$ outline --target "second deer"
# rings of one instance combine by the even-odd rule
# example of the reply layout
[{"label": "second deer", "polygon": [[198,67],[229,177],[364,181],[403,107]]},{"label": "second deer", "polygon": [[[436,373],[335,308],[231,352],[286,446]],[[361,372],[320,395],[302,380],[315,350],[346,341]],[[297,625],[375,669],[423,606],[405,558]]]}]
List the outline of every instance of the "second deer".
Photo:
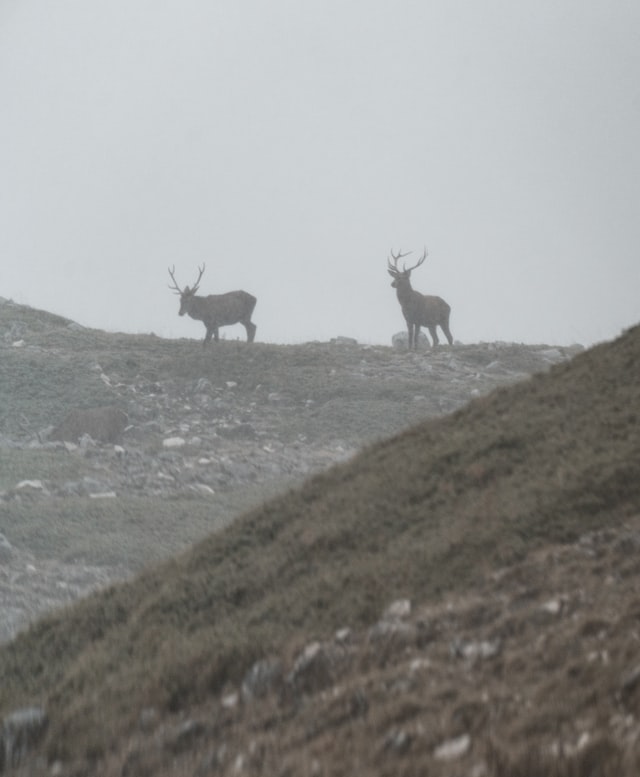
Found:
[{"label": "second deer", "polygon": [[437,332],[438,325],[442,330],[451,346],[453,339],[449,326],[449,321],[451,309],[448,303],[439,296],[425,295],[413,289],[410,280],[411,272],[424,262],[428,254],[425,247],[423,255],[414,266],[407,268],[403,265],[402,271],[398,267],[398,261],[411,253],[391,252],[392,263],[388,258],[388,272],[393,277],[392,287],[396,288],[397,295],[408,330],[408,349],[416,348],[421,326],[427,327],[433,340],[433,347],[439,344]]},{"label": "second deer", "polygon": [[198,279],[192,287],[187,286],[182,290],[177,283],[174,276],[175,267],[168,270],[174,285],[170,287],[180,295],[180,303],[179,316],[187,314],[193,319],[202,321],[206,328],[206,334],[202,345],[208,344],[213,336],[215,341],[219,341],[219,327],[240,323],[245,327],[247,334],[247,342],[253,342],[256,331],[256,325],[250,320],[257,301],[256,297],[242,290],[233,291],[217,295],[200,296],[196,295],[205,267],[204,263],[200,269]]}]

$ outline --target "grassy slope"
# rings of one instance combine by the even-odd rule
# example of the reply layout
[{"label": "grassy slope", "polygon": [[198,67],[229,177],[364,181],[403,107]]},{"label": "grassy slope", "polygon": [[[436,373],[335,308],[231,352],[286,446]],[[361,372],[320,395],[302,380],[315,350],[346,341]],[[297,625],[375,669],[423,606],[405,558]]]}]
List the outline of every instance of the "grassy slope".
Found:
[{"label": "grassy slope", "polygon": [[600,346],[547,373],[477,401],[449,417],[423,424],[370,448],[345,465],[339,466],[244,516],[179,557],[142,574],[137,580],[93,597],[38,624],[0,651],[0,709],[43,700],[51,713],[50,752],[99,754],[149,704],[175,710],[239,677],[252,661],[299,634],[306,640],[340,626],[371,622],[391,599],[405,595],[419,600],[472,586],[480,570],[515,559],[545,541],[571,539],[607,520],[622,520],[640,506],[640,327],[636,327],[614,343]]}]

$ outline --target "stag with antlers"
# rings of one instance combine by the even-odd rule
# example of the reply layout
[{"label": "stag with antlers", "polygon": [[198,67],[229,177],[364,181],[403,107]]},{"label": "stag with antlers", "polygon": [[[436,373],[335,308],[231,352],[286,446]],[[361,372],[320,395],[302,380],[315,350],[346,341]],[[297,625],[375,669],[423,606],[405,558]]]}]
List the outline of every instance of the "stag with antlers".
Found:
[{"label": "stag with antlers", "polygon": [[250,320],[257,301],[256,297],[242,290],[238,290],[217,295],[200,296],[196,295],[205,267],[204,263],[200,269],[198,278],[192,287],[187,286],[181,289],[174,278],[175,267],[168,270],[174,285],[168,287],[180,295],[180,303],[179,316],[187,314],[192,318],[203,322],[206,328],[206,333],[203,343],[206,347],[213,335],[215,342],[219,341],[219,327],[241,323],[246,329],[248,342],[253,342],[256,331],[256,325]]},{"label": "stag with antlers", "polygon": [[397,297],[407,324],[409,349],[417,347],[421,326],[427,327],[433,340],[433,346],[438,345],[437,326],[441,328],[450,344],[453,344],[453,339],[449,326],[449,321],[451,308],[440,296],[425,295],[413,289],[410,280],[411,272],[424,262],[428,254],[426,248],[423,254],[416,264],[409,268],[404,265],[402,271],[398,267],[398,261],[411,253],[391,252],[392,263],[388,258],[388,272],[393,277],[392,287],[396,288]]}]

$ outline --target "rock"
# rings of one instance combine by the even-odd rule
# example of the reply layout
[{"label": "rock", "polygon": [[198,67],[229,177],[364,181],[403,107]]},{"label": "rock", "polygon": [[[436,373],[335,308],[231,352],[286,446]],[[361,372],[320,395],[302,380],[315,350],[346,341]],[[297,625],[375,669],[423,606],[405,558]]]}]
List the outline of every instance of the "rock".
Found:
[{"label": "rock", "polygon": [[444,741],[434,750],[434,758],[443,761],[448,761],[457,759],[463,756],[469,751],[471,744],[471,738],[467,733],[460,736]]},{"label": "rock", "polygon": [[181,724],[165,738],[164,746],[174,754],[184,752],[193,746],[194,742],[204,736],[207,730],[206,726],[202,721],[189,719],[185,721]]},{"label": "rock", "polygon": [[542,604],[540,609],[545,612],[551,615],[556,615],[560,613],[562,608],[562,603],[557,599],[552,599]]},{"label": "rock", "polygon": [[397,753],[405,753],[411,746],[413,738],[405,729],[391,731],[384,740],[384,745],[385,749],[393,751]]},{"label": "rock", "polygon": [[501,647],[500,640],[497,639],[492,641],[468,641],[454,640],[450,647],[450,651],[453,656],[463,658],[468,660],[487,659],[495,656],[499,654]]},{"label": "rock", "polygon": [[210,394],[213,389],[212,382],[205,378],[201,378],[195,383],[194,390],[194,394]]},{"label": "rock", "polygon": [[2,739],[0,746],[0,757],[2,761],[0,765],[0,772],[20,766],[24,759],[37,744],[46,729],[48,722],[47,714],[42,707],[28,707],[14,711],[4,718],[1,735]]},{"label": "rock", "polygon": [[103,406],[87,409],[75,409],[69,412],[65,418],[51,433],[49,439],[76,442],[84,435],[89,435],[92,439],[100,442],[113,443],[120,442],[128,421],[128,415],[120,408],[109,406]]},{"label": "rock", "polygon": [[164,448],[171,449],[179,448],[183,447],[186,443],[185,439],[178,436],[173,437],[165,438],[162,443]]},{"label": "rock", "polygon": [[17,491],[29,491],[34,492],[38,491],[42,493],[46,491],[41,480],[22,480],[15,487]]},{"label": "rock", "polygon": [[330,342],[332,345],[351,346],[357,346],[358,342],[355,338],[343,336],[339,336],[331,339]]},{"label": "rock", "polygon": [[[408,350],[408,331],[402,331],[392,335],[392,347],[397,350]],[[431,343],[429,339],[423,331],[421,331],[418,337],[418,349],[427,349],[431,347]]]},{"label": "rock", "polygon": [[411,614],[411,601],[407,599],[401,599],[393,602],[383,614],[383,620],[394,620],[406,618]]},{"label": "rock", "polygon": [[243,680],[241,688],[241,692],[243,701],[247,702],[257,698],[262,698],[272,691],[281,683],[283,676],[283,667],[282,662],[278,659],[262,659],[253,664]]},{"label": "rock", "polygon": [[307,645],[297,658],[291,671],[287,677],[287,681],[297,692],[308,693],[313,693],[331,684],[334,668],[340,656],[338,649],[316,641]]}]

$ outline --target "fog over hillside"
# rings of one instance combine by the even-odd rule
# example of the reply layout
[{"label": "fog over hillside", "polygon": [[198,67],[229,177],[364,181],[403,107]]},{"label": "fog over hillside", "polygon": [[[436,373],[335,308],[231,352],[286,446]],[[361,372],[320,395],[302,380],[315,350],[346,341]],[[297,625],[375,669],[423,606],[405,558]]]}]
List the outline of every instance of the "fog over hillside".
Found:
[{"label": "fog over hillside", "polygon": [[[222,342],[204,352],[199,343],[88,330],[46,313],[6,303],[1,307],[2,390],[15,412],[2,418],[2,566],[19,586],[29,578],[54,583],[53,561],[65,586],[103,587],[108,579],[89,579],[96,569],[123,574],[119,582],[47,615],[0,647],[0,709],[5,760],[33,774],[314,774],[555,775],[636,775],[640,764],[637,647],[640,480],[640,326],[591,350],[493,343],[410,352],[343,341],[287,346]],[[132,422],[116,445],[86,438],[49,442],[48,432],[69,405],[88,406],[91,399],[126,409]],[[71,565],[89,575],[84,581],[68,577]]]},{"label": "fog over hillside", "polygon": [[5,0],[0,6],[0,253],[0,296],[57,313],[89,327],[174,338],[200,336],[201,326],[178,316],[176,302],[167,288],[171,266],[182,286],[192,284],[204,262],[203,294],[243,289],[257,296],[257,339],[267,343],[298,343],[348,335],[368,344],[386,344],[403,323],[385,268],[389,251],[429,249],[429,260],[414,277],[418,290],[442,296],[451,306],[453,336],[462,343],[503,341],[560,345],[609,341],[638,320],[640,181],[639,3],[626,0],[608,4],[593,0],[504,3],[499,0],[366,1],[309,3],[217,0],[112,0],[102,3]]}]

